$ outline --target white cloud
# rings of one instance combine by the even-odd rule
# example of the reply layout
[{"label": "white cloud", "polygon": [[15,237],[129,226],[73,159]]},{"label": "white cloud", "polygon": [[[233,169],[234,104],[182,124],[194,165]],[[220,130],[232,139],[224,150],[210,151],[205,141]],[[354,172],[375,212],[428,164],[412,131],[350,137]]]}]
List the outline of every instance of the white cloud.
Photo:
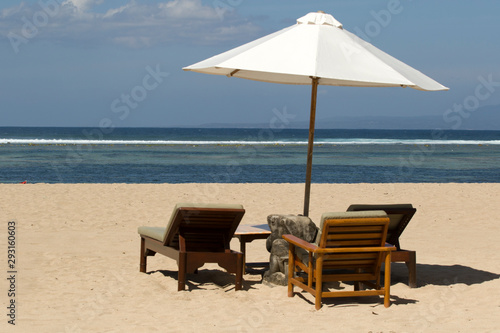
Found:
[{"label": "white cloud", "polygon": [[104,18],[108,18],[114,16],[114,15],[119,14],[127,10],[130,6],[130,4],[129,4],[122,6],[123,7],[109,9],[103,16]]},{"label": "white cloud", "polygon": [[93,6],[96,4],[100,4],[104,1],[102,0],[68,0],[62,3],[64,5],[70,4],[77,8],[78,11],[82,11],[83,12],[88,10]]},{"label": "white cloud", "polygon": [[103,0],[45,0],[31,5],[23,5],[1,10],[0,15],[4,18],[0,22],[0,36],[9,37],[15,35],[26,41],[33,39],[42,39],[60,43],[113,43],[135,48],[175,42],[197,44],[213,44],[236,40],[245,41],[255,37],[260,30],[258,26],[238,16],[236,11],[229,11],[202,4],[201,0],[174,0],[156,3],[142,4],[132,0],[122,7],[108,9],[105,13],[93,11],[93,7],[103,3]]},{"label": "white cloud", "polygon": [[14,7],[2,9],[0,12],[0,17],[2,17],[4,19],[15,15],[22,12],[26,7],[25,3],[23,2],[22,1],[19,5]]},{"label": "white cloud", "polygon": [[186,19],[194,19],[192,18],[215,20],[220,18],[217,14],[215,8],[212,7],[202,6],[200,0],[175,0],[168,2],[159,4],[158,7],[166,17]]}]

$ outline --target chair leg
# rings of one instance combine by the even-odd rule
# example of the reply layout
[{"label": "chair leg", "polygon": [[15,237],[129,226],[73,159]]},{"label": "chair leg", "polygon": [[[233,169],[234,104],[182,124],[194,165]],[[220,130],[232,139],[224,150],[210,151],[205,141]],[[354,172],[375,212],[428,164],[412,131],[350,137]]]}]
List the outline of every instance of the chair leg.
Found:
[{"label": "chair leg", "polygon": [[324,255],[320,254],[316,261],[316,270],[315,297],[315,309],[318,310],[321,308],[322,304],[322,288],[323,260],[323,256]]},{"label": "chair leg", "polygon": [[416,251],[399,250],[393,252],[391,256],[392,256],[392,262],[404,262],[407,267],[408,271],[408,284],[410,288],[417,288],[416,275]]},{"label": "chair leg", "polygon": [[409,283],[410,288],[415,288],[417,287],[416,276],[416,252],[414,251],[409,251],[409,259],[406,263],[407,268],[408,266],[409,276]]},{"label": "chair leg", "polygon": [[384,283],[384,292],[385,290],[384,297],[384,307],[387,307],[386,308],[390,306],[390,294],[391,274],[391,254],[389,251],[385,259],[385,265],[384,270],[385,268]]},{"label": "chair leg", "polygon": [[312,252],[309,252],[308,257],[308,286],[309,288],[313,288],[313,283],[314,277],[313,279],[314,273],[314,266],[313,261],[314,263]]},{"label": "chair leg", "polygon": [[141,237],[140,257],[140,272],[146,273],[147,259],[145,245],[145,239]]},{"label": "chair leg", "polygon": [[187,267],[187,253],[185,252],[180,252],[179,255],[179,265],[178,270],[179,268],[178,275],[178,291],[180,291],[185,290],[185,286]]},{"label": "chair leg", "polygon": [[295,254],[295,249],[293,244],[289,243],[289,250],[288,271],[288,297],[293,297],[294,295],[294,286],[292,283],[292,281],[295,269],[295,259],[294,252]]}]

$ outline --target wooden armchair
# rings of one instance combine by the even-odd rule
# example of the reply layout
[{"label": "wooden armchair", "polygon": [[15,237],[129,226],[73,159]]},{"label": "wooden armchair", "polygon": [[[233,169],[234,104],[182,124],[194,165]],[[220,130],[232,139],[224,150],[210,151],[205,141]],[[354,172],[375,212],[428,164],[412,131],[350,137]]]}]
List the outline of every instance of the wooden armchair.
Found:
[{"label": "wooden armchair", "polygon": [[235,290],[240,290],[242,286],[243,256],[241,252],[231,251],[230,242],[245,212],[241,205],[212,204],[181,203],[176,205],[166,227],[139,227],[138,232],[141,238],[140,267],[140,272],[146,272],[147,257],[160,253],[177,261],[178,267],[178,290],[185,290],[186,273],[193,273],[206,263],[216,263],[231,273],[236,273]]},{"label": "wooden armchair", "polygon": [[[309,243],[291,235],[284,235],[283,239],[289,241],[288,295],[291,298],[294,294],[294,286],[299,287],[315,296],[315,309],[320,310],[323,297],[342,297],[384,295],[384,307],[390,306],[390,274],[391,252],[396,248],[385,243],[389,220],[386,213],[382,211],[365,211],[363,212],[350,212],[328,213],[323,214],[315,243]],[[323,290],[323,283],[333,281],[355,281],[354,291],[333,291]],[[385,262],[384,286],[380,285],[380,277],[381,265]],[[371,287],[374,290],[363,290],[361,284]]]}]

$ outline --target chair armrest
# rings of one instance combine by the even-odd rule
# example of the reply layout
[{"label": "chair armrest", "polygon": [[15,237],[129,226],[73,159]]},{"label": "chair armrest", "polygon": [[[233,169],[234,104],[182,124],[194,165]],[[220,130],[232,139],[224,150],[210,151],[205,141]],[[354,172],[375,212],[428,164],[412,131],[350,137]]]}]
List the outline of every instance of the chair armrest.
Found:
[{"label": "chair armrest", "polygon": [[360,252],[388,252],[396,250],[396,247],[390,246],[392,247],[359,247],[345,248],[347,247],[339,248],[317,248],[316,253],[339,253]]},{"label": "chair armrest", "polygon": [[282,238],[286,240],[288,242],[294,245],[304,249],[310,252],[315,252],[318,248],[316,245],[312,244],[301,239],[293,235],[287,234],[282,236]]}]

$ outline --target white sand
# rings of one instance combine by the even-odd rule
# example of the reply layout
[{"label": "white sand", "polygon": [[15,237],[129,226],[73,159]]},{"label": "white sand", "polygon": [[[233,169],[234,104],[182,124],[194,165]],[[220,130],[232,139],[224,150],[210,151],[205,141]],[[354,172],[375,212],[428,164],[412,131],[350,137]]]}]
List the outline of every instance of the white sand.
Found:
[{"label": "white sand", "polygon": [[[498,332],[500,328],[500,225],[497,210],[500,200],[500,184],[313,184],[310,216],[317,224],[322,213],[328,211],[343,211],[352,203],[412,203],[418,211],[401,238],[402,247],[417,251],[417,279],[419,287],[411,290],[407,285],[407,270],[403,263],[393,264],[391,295],[392,305],[387,310],[378,297],[326,299],[320,311],[314,311],[313,296],[306,293],[289,298],[285,287],[271,287],[261,284],[259,274],[244,275],[244,291],[234,292],[234,278],[213,265],[205,265],[198,275],[188,275],[188,291],[177,292],[176,263],[160,254],[148,259],[148,274],[139,273],[139,246],[138,225],[164,226],[176,202],[222,202],[243,204],[247,211],[241,224],[263,224],[271,213],[297,214],[302,212],[304,186],[300,184],[258,184],[64,185],[29,184],[25,185],[0,185],[0,266],[7,277],[7,221],[15,221],[17,229],[16,332],[190,332],[202,330],[212,332],[297,332],[322,330],[349,332]],[[263,239],[247,244],[248,261],[264,261],[269,258]],[[8,281],[3,277],[0,289],[2,304],[0,331],[14,331],[7,322]],[[233,240],[232,249],[239,249],[238,241]]]}]

